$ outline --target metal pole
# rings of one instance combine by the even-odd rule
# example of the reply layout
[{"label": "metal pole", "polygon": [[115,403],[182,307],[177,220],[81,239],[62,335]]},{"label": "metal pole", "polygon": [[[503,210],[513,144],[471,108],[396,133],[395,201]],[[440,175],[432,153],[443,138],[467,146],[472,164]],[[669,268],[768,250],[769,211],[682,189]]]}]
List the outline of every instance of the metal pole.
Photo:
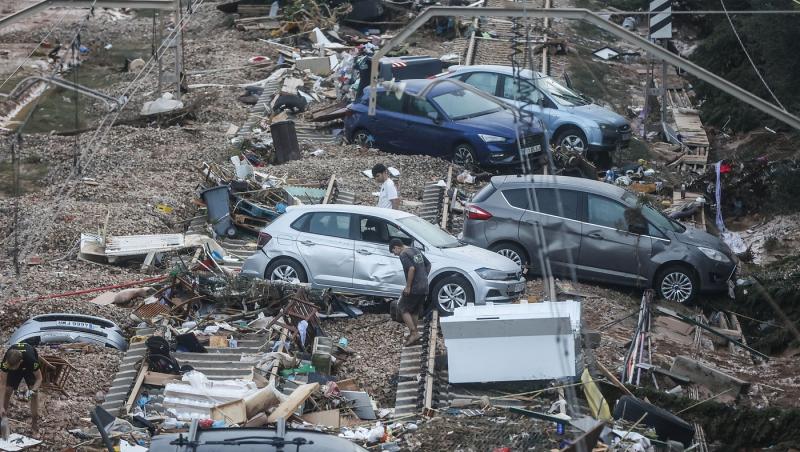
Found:
[{"label": "metal pole", "polygon": [[490,8],[452,7],[432,6],[423,11],[381,49],[376,52],[372,60],[369,108],[369,115],[374,115],[376,106],[376,91],[378,80],[378,67],[381,57],[404,41],[431,18],[444,16],[485,17],[516,17],[561,18],[585,21],[627,42],[638,46],[656,57],[693,75],[698,78],[800,131],[800,117],[793,114],[763,99],[711,72],[644,39],[586,9],[560,8],[544,9],[540,8],[524,9],[517,7]]},{"label": "metal pole", "polygon": [[[163,17],[159,11],[154,12],[158,15],[157,34],[157,38],[158,46],[153,46],[153,56],[156,57],[158,65],[158,98],[160,98],[163,91],[162,86],[163,76],[163,72],[162,61],[163,51],[161,55],[158,55],[157,49],[163,45],[163,35],[162,35],[164,24]],[[155,15],[154,17],[154,24],[155,22]]]},{"label": "metal pole", "polygon": [[[662,81],[661,92],[661,118],[662,122],[667,122],[667,62],[662,60],[662,70],[661,77]],[[663,43],[664,49],[668,51],[668,40],[664,38]]]},{"label": "metal pole", "polygon": [[175,0],[176,10],[175,8],[176,32],[174,37],[175,51],[176,85],[176,92],[175,96],[176,100],[180,100],[181,96],[182,66],[182,28],[181,21],[182,11],[181,0]]}]

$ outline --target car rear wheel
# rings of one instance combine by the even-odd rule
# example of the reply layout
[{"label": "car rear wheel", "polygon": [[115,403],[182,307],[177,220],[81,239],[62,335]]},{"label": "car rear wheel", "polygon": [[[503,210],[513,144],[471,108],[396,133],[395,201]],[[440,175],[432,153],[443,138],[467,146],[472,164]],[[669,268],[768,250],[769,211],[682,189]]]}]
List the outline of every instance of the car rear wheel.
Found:
[{"label": "car rear wheel", "polygon": [[694,273],[686,267],[682,266],[675,265],[664,268],[658,275],[656,282],[656,288],[660,296],[664,299],[681,303],[690,303],[695,297],[698,291],[698,284]]},{"label": "car rear wheel", "polygon": [[522,248],[512,243],[500,243],[491,247],[492,251],[510,259],[519,265],[523,268],[528,265],[528,260],[526,254]]},{"label": "car rear wheel", "polygon": [[367,130],[363,129],[359,129],[354,132],[352,136],[352,140],[353,144],[356,144],[361,146],[365,146],[369,147],[373,144],[374,140],[371,135]]},{"label": "car rear wheel", "polygon": [[272,281],[294,282],[307,283],[308,279],[304,269],[299,263],[291,259],[280,258],[269,264],[265,272],[265,279]]},{"label": "car rear wheel", "polygon": [[463,276],[453,275],[444,278],[436,283],[431,293],[435,303],[440,312],[444,315],[449,315],[453,313],[455,308],[465,306],[469,303],[474,303],[474,293],[470,284]]},{"label": "car rear wheel", "polygon": [[578,128],[569,128],[559,133],[555,141],[556,146],[560,147],[562,151],[570,151],[585,155],[588,150],[588,144],[585,135]]},{"label": "car rear wheel", "polygon": [[460,143],[454,148],[452,160],[455,164],[468,168],[475,165],[476,161],[475,152],[472,146],[466,143]]}]

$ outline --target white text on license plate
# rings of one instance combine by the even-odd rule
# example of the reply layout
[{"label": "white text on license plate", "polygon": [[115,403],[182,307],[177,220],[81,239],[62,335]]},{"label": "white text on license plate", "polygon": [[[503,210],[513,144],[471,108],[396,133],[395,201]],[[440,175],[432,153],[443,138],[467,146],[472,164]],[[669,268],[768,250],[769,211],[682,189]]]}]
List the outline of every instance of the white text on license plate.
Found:
[{"label": "white text on license plate", "polygon": [[90,323],[71,321],[58,321],[57,324],[61,326],[73,327],[74,328],[94,329],[95,327],[96,326]]},{"label": "white text on license plate", "polygon": [[540,146],[530,146],[532,147],[523,148],[523,154],[525,155],[529,155],[534,154],[539,152],[541,148]]}]

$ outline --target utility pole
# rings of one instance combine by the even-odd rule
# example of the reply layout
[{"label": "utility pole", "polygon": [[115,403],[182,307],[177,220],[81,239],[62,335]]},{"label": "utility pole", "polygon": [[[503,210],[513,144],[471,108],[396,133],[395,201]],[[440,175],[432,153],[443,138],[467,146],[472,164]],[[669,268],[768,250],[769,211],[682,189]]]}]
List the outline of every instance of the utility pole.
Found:
[{"label": "utility pole", "polygon": [[176,31],[174,38],[175,51],[176,79],[176,91],[175,98],[180,101],[181,95],[182,73],[183,54],[182,49],[183,40],[182,39],[182,9],[181,0],[175,0],[176,10],[175,8]]},{"label": "utility pole", "polygon": [[13,221],[14,236],[13,245],[12,257],[15,274],[18,278],[20,276],[19,253],[19,212],[20,190],[20,174],[18,148],[21,138],[21,134],[15,134],[11,142],[11,146],[13,181],[14,212]]}]

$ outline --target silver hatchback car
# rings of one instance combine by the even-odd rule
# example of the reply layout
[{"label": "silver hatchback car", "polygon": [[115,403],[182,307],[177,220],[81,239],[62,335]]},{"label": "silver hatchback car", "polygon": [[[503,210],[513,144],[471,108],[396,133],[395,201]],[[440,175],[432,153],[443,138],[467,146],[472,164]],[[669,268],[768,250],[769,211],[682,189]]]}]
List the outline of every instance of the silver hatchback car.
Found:
[{"label": "silver hatchback car", "polygon": [[287,212],[263,229],[259,236],[259,250],[245,261],[242,270],[244,276],[277,280],[310,282],[312,287],[329,288],[342,292],[381,297],[399,297],[405,285],[405,278],[399,258],[390,253],[388,245],[393,238],[398,238],[408,245],[421,249],[432,264],[429,277],[430,297],[441,311],[447,313],[468,303],[510,302],[523,295],[526,285],[521,266],[506,257],[463,243],[434,225],[403,211],[363,206],[333,205],[289,206]]},{"label": "silver hatchback car", "polygon": [[680,302],[691,301],[699,292],[725,291],[736,269],[736,258],[726,244],[718,238],[698,229],[688,228],[668,218],[634,194],[620,187],[598,181],[562,176],[500,176],[491,178],[491,183],[475,195],[466,208],[463,241],[497,252],[538,273],[546,267],[554,273],[567,277],[656,289],[663,298]]}]

